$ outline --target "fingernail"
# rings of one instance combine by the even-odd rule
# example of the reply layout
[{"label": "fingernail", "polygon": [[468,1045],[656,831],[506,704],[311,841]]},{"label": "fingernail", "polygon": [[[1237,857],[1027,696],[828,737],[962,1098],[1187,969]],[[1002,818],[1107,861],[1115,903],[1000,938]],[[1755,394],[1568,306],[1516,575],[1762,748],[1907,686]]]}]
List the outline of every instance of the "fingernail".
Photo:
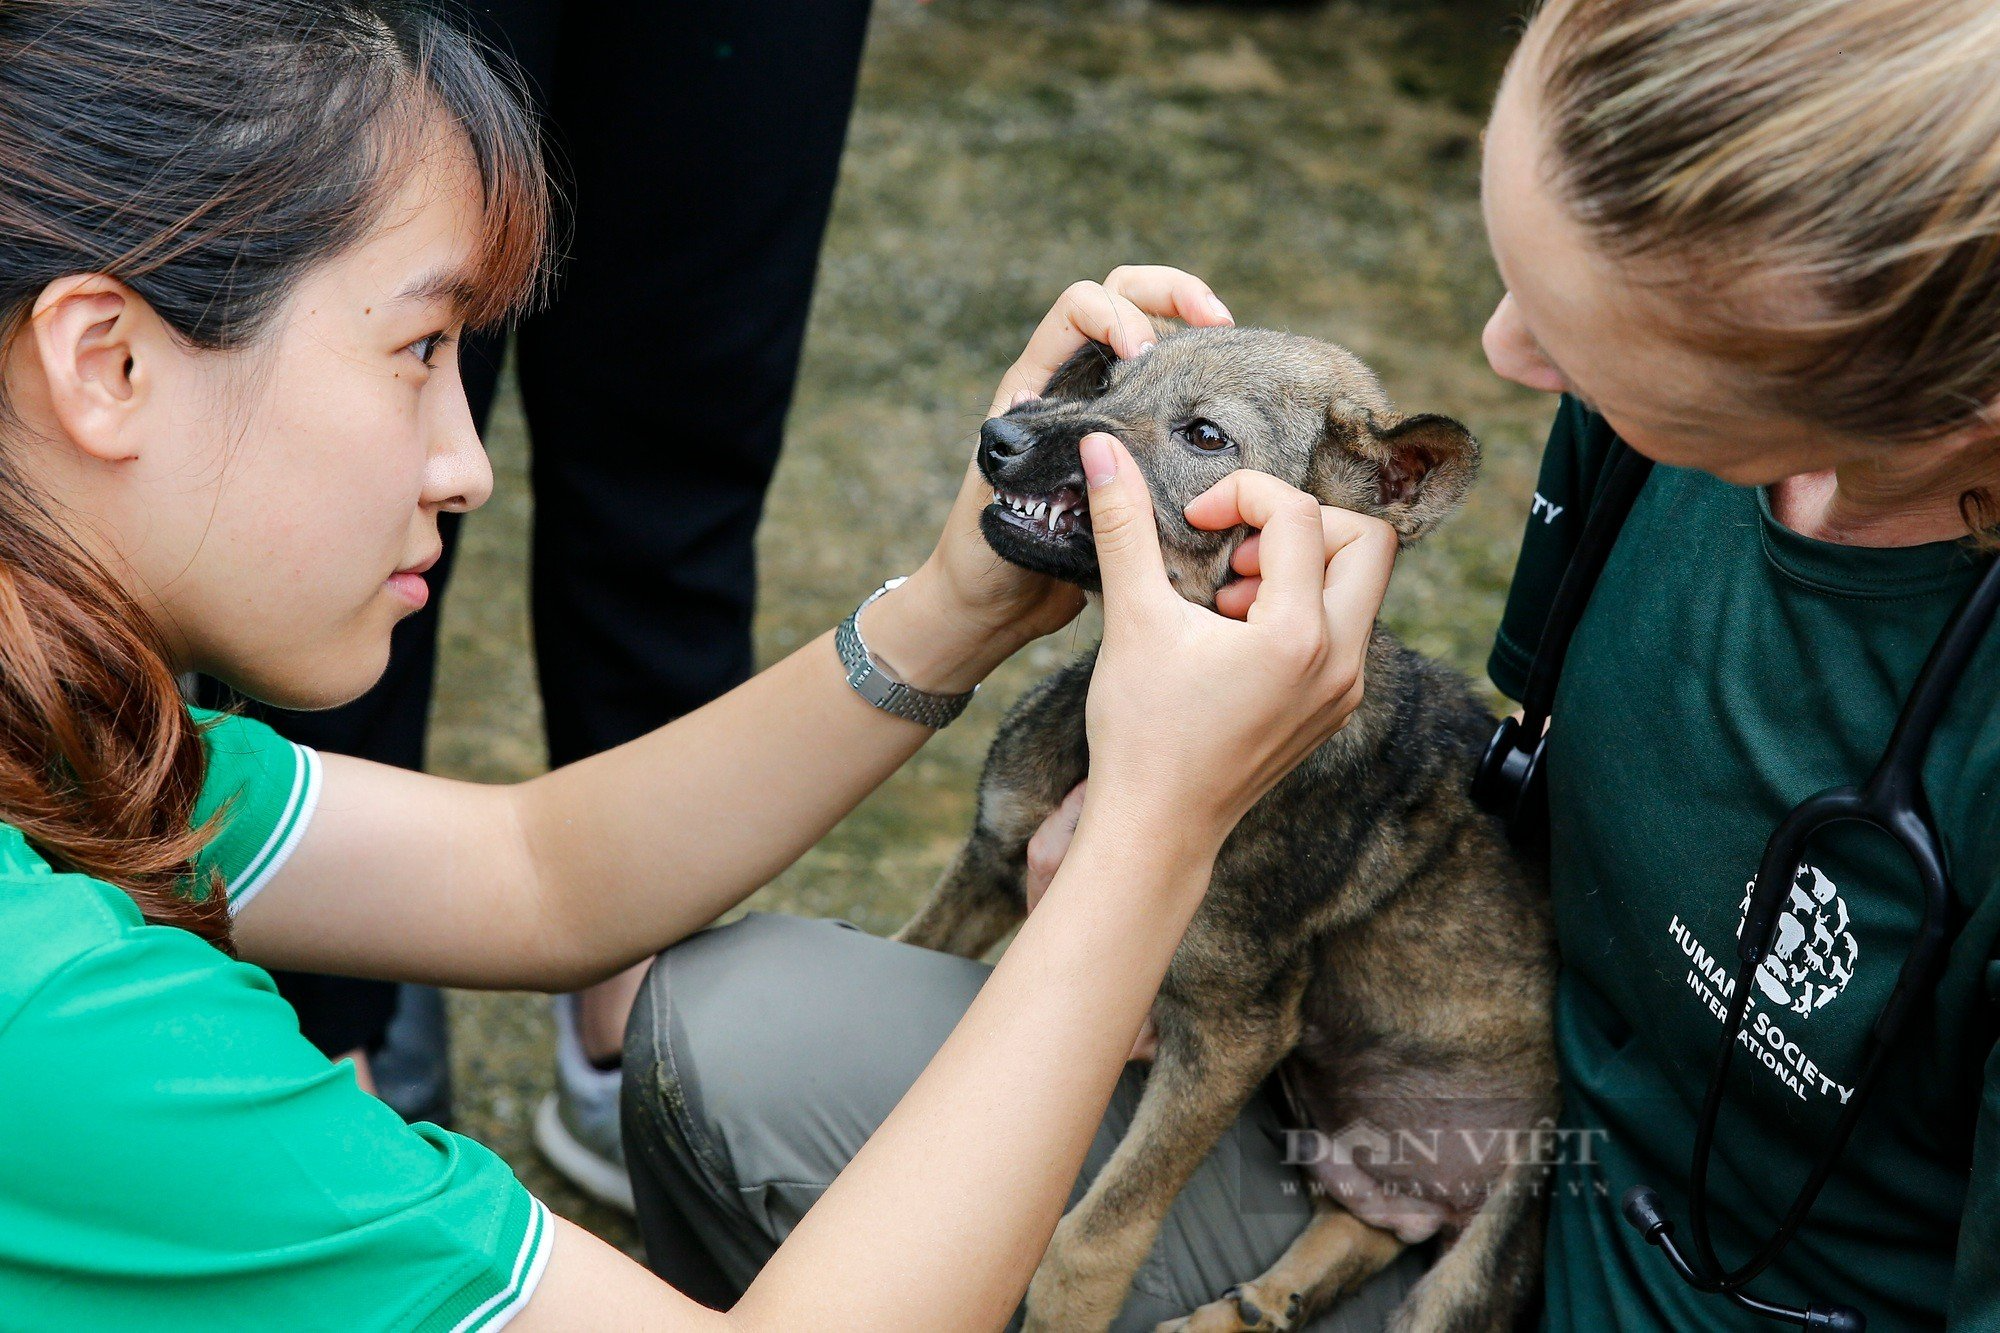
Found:
[{"label": "fingernail", "polygon": [[1137,355],[1142,356],[1151,350],[1156,346],[1156,341],[1149,340],[1140,344],[1137,350]]},{"label": "fingernail", "polygon": [[1085,437],[1080,443],[1080,455],[1087,483],[1093,489],[1103,486],[1115,476],[1117,468],[1116,454],[1109,437],[1101,434],[1093,434]]},{"label": "fingernail", "polygon": [[1215,314],[1222,319],[1233,324],[1234,322],[1233,316],[1226,305],[1217,297],[1211,294],[1208,299],[1209,304]]},{"label": "fingernail", "polygon": [[1015,391],[1009,401],[1007,410],[1010,411],[1039,396],[1032,390],[1023,388]]}]

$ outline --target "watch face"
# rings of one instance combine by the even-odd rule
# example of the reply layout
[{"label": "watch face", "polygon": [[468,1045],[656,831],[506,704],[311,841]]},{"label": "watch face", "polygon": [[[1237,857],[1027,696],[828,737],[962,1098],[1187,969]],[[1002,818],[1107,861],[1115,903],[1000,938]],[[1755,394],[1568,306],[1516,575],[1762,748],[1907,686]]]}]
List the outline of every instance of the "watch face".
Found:
[{"label": "watch face", "polygon": [[899,578],[891,580],[867,599],[837,628],[835,639],[837,653],[846,671],[848,684],[868,703],[890,714],[935,729],[946,726],[960,714],[976,689],[961,695],[932,695],[894,679],[874,661],[859,630],[859,616],[875,599],[905,581]]}]

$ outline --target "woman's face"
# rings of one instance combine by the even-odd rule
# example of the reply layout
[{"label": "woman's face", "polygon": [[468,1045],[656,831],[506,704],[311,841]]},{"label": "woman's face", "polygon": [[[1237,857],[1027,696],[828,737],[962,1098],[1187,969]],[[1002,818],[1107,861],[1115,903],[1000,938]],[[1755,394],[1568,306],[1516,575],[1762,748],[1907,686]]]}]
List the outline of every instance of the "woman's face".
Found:
[{"label": "woman's face", "polygon": [[41,475],[60,505],[88,516],[86,540],[166,633],[177,668],[207,671],[258,699],[300,709],[332,706],[364,692],[385,668],[392,627],[428,599],[423,572],[440,552],[438,513],[474,509],[491,493],[491,471],[469,412],[456,358],[461,286],[474,270],[480,236],[479,186],[468,147],[442,135],[427,144],[371,236],[306,275],[257,346],[224,354],[193,352],[145,326],[150,309],[132,310],[127,419],[99,440],[89,412],[78,417],[70,445]]},{"label": "woman's face", "polygon": [[1637,452],[1669,465],[1701,469],[1738,485],[1765,485],[1796,474],[1826,471],[1868,455],[1865,446],[1744,406],[1727,364],[1675,340],[1669,331],[1701,315],[1676,307],[1673,294],[1635,282],[1600,253],[1550,187],[1538,117],[1539,25],[1531,28],[1510,66],[1486,132],[1482,198],[1489,238],[1507,293],[1487,325],[1483,343],[1492,368],[1505,378],[1538,390],[1570,393],[1590,403]]}]

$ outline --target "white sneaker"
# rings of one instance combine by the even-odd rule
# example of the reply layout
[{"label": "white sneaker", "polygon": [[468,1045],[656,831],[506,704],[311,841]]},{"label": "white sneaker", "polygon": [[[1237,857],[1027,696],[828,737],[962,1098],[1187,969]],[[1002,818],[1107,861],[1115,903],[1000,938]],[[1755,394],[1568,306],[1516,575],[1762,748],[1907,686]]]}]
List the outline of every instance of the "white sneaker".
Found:
[{"label": "white sneaker", "polygon": [[599,1070],[585,1056],[578,1034],[576,997],[561,994],[552,999],[556,1037],[556,1091],[543,1099],[536,1112],[533,1129],[534,1142],[551,1166],[591,1198],[631,1215],[636,1210],[626,1168],[620,1126],[621,1070]]}]

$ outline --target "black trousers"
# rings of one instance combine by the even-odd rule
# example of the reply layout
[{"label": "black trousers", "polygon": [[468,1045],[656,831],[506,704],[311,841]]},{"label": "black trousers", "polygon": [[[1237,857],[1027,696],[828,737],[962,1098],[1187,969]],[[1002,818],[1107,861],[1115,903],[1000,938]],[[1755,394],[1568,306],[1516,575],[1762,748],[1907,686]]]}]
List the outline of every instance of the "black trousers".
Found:
[{"label": "black trousers", "polygon": [[[516,368],[533,441],[532,619],[551,764],[564,764],[640,735],[728,690],[751,673],[755,534],[790,404],[819,251],[851,109],[869,2],[864,0],[475,0],[468,6],[486,38],[520,62],[549,124],[557,172],[574,207],[558,299],[517,331]],[[250,710],[304,745],[420,768],[435,664],[438,597],[428,607],[397,626],[386,676],[367,696],[335,710],[303,714],[252,706]],[[308,1036],[330,1054],[378,1047],[395,1000],[392,985],[280,975]],[[476,421],[485,424],[504,350],[497,337],[475,337],[461,351]],[[434,593],[448,580],[458,519],[444,515],[446,554],[431,577]]]}]

